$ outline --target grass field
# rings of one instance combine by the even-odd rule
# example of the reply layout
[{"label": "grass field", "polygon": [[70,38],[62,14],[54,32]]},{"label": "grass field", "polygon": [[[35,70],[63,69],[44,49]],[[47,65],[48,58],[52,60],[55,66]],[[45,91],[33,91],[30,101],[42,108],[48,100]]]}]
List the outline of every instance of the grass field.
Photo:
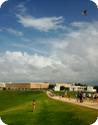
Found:
[{"label": "grass field", "polygon": [[[54,100],[49,99],[46,95],[45,92],[39,92],[33,91],[35,92],[29,91],[0,91],[0,115],[4,122],[9,125],[89,125],[95,121],[98,115],[98,110],[95,110],[82,107],[71,104],[61,102]],[[37,103],[36,108],[34,112],[32,112],[32,100],[35,99]]]}]

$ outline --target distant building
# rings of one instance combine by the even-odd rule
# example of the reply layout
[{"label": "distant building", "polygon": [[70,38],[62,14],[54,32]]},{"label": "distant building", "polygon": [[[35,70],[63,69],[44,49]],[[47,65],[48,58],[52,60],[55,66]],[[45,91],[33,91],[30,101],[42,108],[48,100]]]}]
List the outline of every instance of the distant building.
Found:
[{"label": "distant building", "polygon": [[68,83],[56,83],[56,86],[54,87],[54,91],[60,91],[60,87],[65,87],[66,90],[66,88],[70,90],[68,91],[72,91],[76,92],[80,91],[85,92],[96,92],[96,89],[93,88],[93,86],[87,86],[83,85],[85,86],[80,85],[76,85],[73,83],[74,84],[70,83],[72,84]]},{"label": "distant building", "polygon": [[6,89],[9,90],[25,90],[30,89],[30,83],[6,83]]},{"label": "distant building", "polygon": [[49,83],[30,83],[30,89],[48,89],[49,87]]},{"label": "distant building", "polygon": [[[24,83],[15,83],[9,82],[11,83],[0,83],[0,90],[6,89],[9,90],[45,90],[49,89],[49,85],[51,85],[51,84],[44,82],[40,82],[36,83],[38,82]],[[85,92],[83,91],[88,92],[96,92],[96,89],[93,88],[93,86],[86,86],[76,85],[73,83],[74,84],[70,83],[57,83],[53,86],[55,86],[54,89],[54,91],[60,91],[60,90],[63,86],[65,89],[66,90],[73,91],[78,92],[76,91],[80,91]]]},{"label": "distant building", "polygon": [[6,89],[9,90],[35,90],[38,89],[36,90],[41,89],[48,89],[49,85],[48,83],[6,83]]},{"label": "distant building", "polygon": [[69,89],[69,91],[76,91],[74,92],[81,91],[85,91],[86,90],[86,86],[77,86],[73,83],[74,84],[70,83],[57,83],[54,89],[54,91],[60,91],[60,87],[65,87],[65,89]]},{"label": "distant building", "polygon": [[60,84],[56,84],[55,88],[54,86],[54,91],[60,91]]},{"label": "distant building", "polygon": [[2,90],[6,87],[5,83],[0,83],[0,90]]},{"label": "distant building", "polygon": [[69,88],[74,84],[70,83],[59,83],[60,87],[62,86],[66,88]]},{"label": "distant building", "polygon": [[93,88],[93,86],[87,86],[87,92],[96,92],[96,89]]},{"label": "distant building", "polygon": [[86,90],[86,86],[78,86],[72,85],[69,89],[69,91],[76,91],[74,92],[82,91],[82,92]]},{"label": "distant building", "polygon": [[55,88],[54,86],[54,91],[60,91],[60,88],[63,87],[66,89],[66,88],[69,89],[71,89],[69,88],[73,85],[69,83],[56,83]]}]

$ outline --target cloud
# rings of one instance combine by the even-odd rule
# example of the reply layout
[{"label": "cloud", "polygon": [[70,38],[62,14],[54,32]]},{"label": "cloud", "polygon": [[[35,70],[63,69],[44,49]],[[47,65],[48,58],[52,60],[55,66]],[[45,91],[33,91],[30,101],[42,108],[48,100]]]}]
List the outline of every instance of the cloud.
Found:
[{"label": "cloud", "polygon": [[[12,47],[20,49],[26,49],[32,52],[32,53],[36,53],[42,55],[49,55],[49,53],[48,52],[44,50],[45,51],[39,50],[39,48],[36,48],[32,46],[34,45],[27,43],[23,44],[19,43],[20,44],[16,43],[17,44],[14,43],[10,45],[12,46]],[[26,41],[27,42],[30,40]]]},{"label": "cloud", "polygon": [[[5,54],[0,56],[0,68],[1,66],[0,72],[1,76],[0,76],[2,80],[5,76],[7,78],[4,80],[8,80],[13,81],[17,79],[17,80],[21,80],[21,79],[29,81],[27,80],[42,80],[42,79],[46,80],[47,78],[49,79],[47,74],[50,72],[51,74],[51,69],[56,67],[54,66],[61,63],[60,62],[59,60],[54,60],[50,57],[44,57],[40,55],[35,54],[31,55],[27,53],[18,52],[14,52],[6,51]],[[46,73],[46,71],[50,70],[50,71]]]},{"label": "cloud", "polygon": [[93,2],[94,2],[98,9],[98,1],[96,0],[89,0]]},{"label": "cloud", "polygon": [[17,12],[23,14],[27,12],[27,9],[24,4],[25,1],[20,3],[16,6],[16,10],[19,11]]},{"label": "cloud", "polygon": [[17,14],[18,22],[24,26],[24,27],[33,28],[43,32],[47,32],[51,30],[56,30],[61,28],[62,29],[63,28],[62,24],[64,20],[62,16],[60,17],[44,17],[36,18],[31,16],[27,16],[26,14],[26,16],[18,15]]},{"label": "cloud", "polygon": [[9,0],[0,0],[0,7],[1,9],[2,4],[6,2],[7,1]]},{"label": "cloud", "polygon": [[15,35],[16,36],[23,36],[24,35],[23,32],[16,30],[12,28],[4,28],[4,30],[11,34]]},{"label": "cloud", "polygon": [[[58,57],[58,58],[65,66],[69,67],[68,70],[69,68],[71,72],[68,73],[68,75],[66,75],[66,80],[70,75],[70,79],[81,81],[89,81],[98,80],[97,76],[98,74],[98,69],[97,65],[98,61],[98,26],[98,22],[89,23],[81,22],[75,22],[70,25],[72,28],[72,30],[66,34],[65,33],[65,37],[63,34],[63,38],[59,38],[57,42],[51,42],[52,46],[54,46],[55,50],[56,57]],[[66,70],[65,73],[67,72]],[[72,77],[71,75],[72,73]]]},{"label": "cloud", "polygon": [[[4,53],[0,54],[0,78],[1,80],[16,81],[75,81],[80,82],[89,81],[87,82],[94,81],[98,81],[98,22],[84,23],[86,22],[74,22],[70,24],[68,32],[65,32],[55,38],[54,37],[45,39],[38,39],[40,43],[42,41],[44,48],[48,45],[48,50],[49,55],[38,54],[36,51],[32,54],[26,52],[16,51],[15,52],[7,51]],[[41,51],[39,47],[39,51]]]}]

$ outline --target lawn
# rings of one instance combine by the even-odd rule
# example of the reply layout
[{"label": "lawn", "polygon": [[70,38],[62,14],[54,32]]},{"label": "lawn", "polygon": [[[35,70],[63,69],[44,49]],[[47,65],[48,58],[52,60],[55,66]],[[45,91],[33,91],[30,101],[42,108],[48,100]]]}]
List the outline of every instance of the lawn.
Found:
[{"label": "lawn", "polygon": [[[95,110],[78,106],[72,104],[64,103],[59,101],[53,100],[48,98],[45,92],[29,91],[0,91],[0,115],[4,122],[9,125],[89,125],[95,121],[98,115],[98,110]],[[35,99],[36,101],[36,108],[34,112],[32,112],[32,100]]]}]

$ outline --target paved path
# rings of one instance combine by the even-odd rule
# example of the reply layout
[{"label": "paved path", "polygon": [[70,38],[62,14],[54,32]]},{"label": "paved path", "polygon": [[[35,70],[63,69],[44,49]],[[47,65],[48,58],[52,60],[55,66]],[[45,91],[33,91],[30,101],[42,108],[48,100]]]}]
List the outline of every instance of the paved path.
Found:
[{"label": "paved path", "polygon": [[48,97],[53,99],[58,100],[64,102],[75,104],[80,106],[89,107],[87,108],[97,109],[98,111],[98,102],[94,102],[86,101],[86,100],[82,103],[76,101],[76,99],[71,99],[73,98],[69,99],[64,97],[58,96],[52,96],[52,93],[49,91],[47,91],[47,93]]}]

